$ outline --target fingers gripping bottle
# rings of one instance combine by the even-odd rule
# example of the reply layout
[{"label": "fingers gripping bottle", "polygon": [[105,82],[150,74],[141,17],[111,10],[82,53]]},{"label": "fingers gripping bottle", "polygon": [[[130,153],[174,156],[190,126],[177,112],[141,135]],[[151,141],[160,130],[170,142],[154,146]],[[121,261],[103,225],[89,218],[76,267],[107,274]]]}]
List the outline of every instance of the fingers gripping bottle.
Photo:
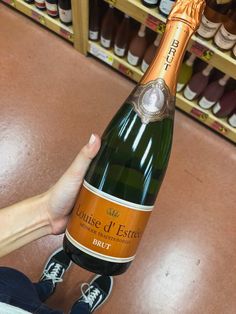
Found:
[{"label": "fingers gripping bottle", "polygon": [[204,0],[178,0],[169,16],[166,31],[163,37],[157,54],[140,82],[113,118],[103,134],[101,147],[99,153],[92,162],[87,172],[64,237],[64,247],[65,251],[75,263],[92,272],[107,275],[117,275],[125,272],[135,257],[138,246],[153,208],[155,201],[166,171],[170,154],[172,142],[175,104],[175,97],[178,73],[186,47],[191,36],[199,24],[204,5]]}]

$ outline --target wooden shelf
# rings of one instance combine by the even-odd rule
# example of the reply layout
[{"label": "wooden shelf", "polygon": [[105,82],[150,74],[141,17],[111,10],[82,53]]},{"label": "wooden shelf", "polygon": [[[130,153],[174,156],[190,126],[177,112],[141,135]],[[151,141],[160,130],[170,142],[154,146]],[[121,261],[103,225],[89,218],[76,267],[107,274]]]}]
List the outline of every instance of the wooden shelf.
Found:
[{"label": "wooden shelf", "polygon": [[17,10],[28,16],[40,24],[44,26],[69,41],[73,43],[74,39],[72,27],[69,27],[61,23],[59,19],[54,19],[47,15],[46,11],[42,11],[38,9],[33,5],[28,4],[22,0],[1,0],[5,3],[13,7]]},{"label": "wooden shelf", "polygon": [[[230,53],[225,53],[221,51],[214,46],[211,41],[207,41],[197,36],[193,35],[188,46],[188,50],[196,55],[203,60],[235,79],[236,79],[236,60],[231,57]],[[165,29],[166,18],[159,14],[157,9],[150,9],[146,7],[142,4],[140,0],[104,0],[108,3],[111,4],[121,11],[127,14],[136,20],[145,25],[151,29],[156,32],[163,33]]]},{"label": "wooden shelf", "polygon": [[[236,143],[236,129],[230,126],[226,121],[226,119],[219,119],[212,114],[210,110],[205,110],[199,107],[196,102],[192,102],[184,98],[181,94],[176,94],[176,106],[183,111],[187,113],[199,121],[212,129],[216,131],[225,137]],[[94,56],[107,64],[122,73],[136,82],[140,81],[143,74],[139,67],[135,67],[129,64],[126,60],[126,58],[120,58],[113,53],[113,50],[108,50],[104,48],[97,42],[88,41],[88,52]]]}]

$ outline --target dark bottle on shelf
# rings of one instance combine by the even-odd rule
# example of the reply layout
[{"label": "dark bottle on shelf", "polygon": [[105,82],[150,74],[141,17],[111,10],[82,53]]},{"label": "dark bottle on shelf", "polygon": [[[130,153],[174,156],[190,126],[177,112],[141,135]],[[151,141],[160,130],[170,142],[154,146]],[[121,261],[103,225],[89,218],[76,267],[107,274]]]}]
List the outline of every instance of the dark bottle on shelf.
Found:
[{"label": "dark bottle on shelf", "polygon": [[198,97],[205,89],[208,84],[209,80],[209,77],[213,68],[211,65],[208,65],[204,70],[193,75],[186,87],[185,86],[184,93],[184,97],[189,100],[192,100]]},{"label": "dark bottle on shelf", "polygon": [[228,123],[233,127],[236,128],[236,107],[233,112],[229,117],[228,119]]},{"label": "dark bottle on shelf", "polygon": [[109,7],[102,22],[101,31],[100,42],[103,47],[107,49],[110,49],[112,46],[116,29],[117,25],[117,22],[115,14],[115,10],[113,6],[111,5],[109,5]]},{"label": "dark bottle on shelf", "polygon": [[168,16],[175,2],[175,0],[161,0],[159,5],[159,9],[162,15],[167,16]]},{"label": "dark bottle on shelf", "polygon": [[158,34],[155,40],[148,48],[145,53],[142,61],[141,68],[142,72],[146,72],[146,71],[151,63],[157,51],[157,49],[159,46],[162,36],[161,34]]},{"label": "dark bottle on shelf", "polygon": [[142,4],[146,6],[147,7],[153,8],[158,6],[158,4],[160,0],[142,0]]},{"label": "dark bottle on shelf", "polygon": [[145,25],[141,25],[141,26],[138,32],[135,36],[131,41],[128,52],[127,59],[128,63],[129,63],[134,66],[137,66],[141,61],[143,57],[147,46],[146,35],[146,29]]},{"label": "dark bottle on shelf", "polygon": [[35,5],[38,9],[42,10],[45,10],[46,8],[45,0],[35,0],[34,3],[35,1]]},{"label": "dark bottle on shelf", "polygon": [[61,22],[66,25],[71,25],[72,23],[72,15],[71,4],[71,0],[58,0],[58,4],[59,16]]},{"label": "dark bottle on shelf", "polygon": [[58,0],[45,0],[46,7],[47,13],[49,16],[54,18],[58,16]]},{"label": "dark bottle on shelf", "polygon": [[130,18],[129,16],[125,14],[122,22],[119,27],[115,38],[114,45],[114,52],[117,56],[122,57],[124,57],[127,51],[128,44],[129,44],[131,28],[130,27]]},{"label": "dark bottle on shelf", "polygon": [[226,84],[230,78],[228,75],[224,75],[224,77],[220,79],[209,84],[203,93],[198,103],[201,108],[205,109],[209,109],[217,102],[218,102],[224,93]]},{"label": "dark bottle on shelf", "polygon": [[33,4],[34,2],[34,0],[25,0],[23,1],[29,4]]},{"label": "dark bottle on shelf", "polygon": [[230,91],[225,94],[214,106],[212,110],[213,114],[219,118],[225,118],[231,114],[234,110],[236,107],[236,90],[232,91]]},{"label": "dark bottle on shelf", "polygon": [[232,49],[236,43],[236,5],[230,12],[226,20],[221,26],[216,34],[214,38],[214,42],[217,47],[224,51],[227,51]]},{"label": "dark bottle on shelf", "polygon": [[224,21],[226,16],[229,11],[232,1],[233,0],[208,0],[206,4],[206,6],[202,19],[201,23],[197,31],[197,34],[206,39],[210,39],[213,38],[216,33],[218,29]]},{"label": "dark bottle on shelf", "polygon": [[182,91],[191,78],[193,73],[193,69],[194,63],[197,57],[195,55],[191,54],[185,61],[182,65],[181,68],[178,79],[177,88],[177,92],[178,92]]},{"label": "dark bottle on shelf", "polygon": [[[64,242],[64,250],[75,263],[92,272],[108,275],[118,275],[126,271],[135,257],[138,246],[153,208],[167,168],[172,144],[174,120],[176,86],[179,68],[190,38],[199,23],[204,3],[204,0],[183,0],[178,1],[170,16],[162,41],[154,60],[138,84],[111,121],[102,136],[101,147],[97,155],[92,161],[86,174],[84,182],[77,199],[65,233]],[[170,60],[170,48],[172,52]]]},{"label": "dark bottle on shelf", "polygon": [[89,39],[95,41],[99,41],[101,22],[101,8],[99,4],[99,0],[92,0],[94,1],[90,1],[90,5],[89,22]]}]

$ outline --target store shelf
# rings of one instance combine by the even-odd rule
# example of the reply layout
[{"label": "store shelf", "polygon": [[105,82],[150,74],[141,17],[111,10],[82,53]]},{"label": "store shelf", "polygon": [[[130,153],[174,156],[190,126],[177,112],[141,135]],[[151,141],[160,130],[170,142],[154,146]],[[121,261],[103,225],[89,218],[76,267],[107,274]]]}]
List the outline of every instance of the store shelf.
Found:
[{"label": "store shelf", "polygon": [[5,3],[11,6],[17,10],[28,16],[40,24],[44,26],[69,41],[73,43],[74,39],[72,27],[69,27],[61,23],[59,19],[54,19],[47,15],[46,11],[43,11],[39,10],[33,5],[28,4],[22,0],[1,0]]},{"label": "store shelf", "polygon": [[[219,119],[212,114],[211,111],[202,109],[194,102],[189,101],[182,96],[181,94],[177,94],[176,106],[183,111],[187,113],[199,121],[230,140],[236,143],[236,129],[232,127],[223,119]],[[108,50],[103,48],[99,43],[90,41],[88,43],[88,52],[94,56],[125,75],[135,81],[138,82],[141,78],[143,74],[140,68],[132,66],[124,59],[118,57],[114,54],[112,50]]]},{"label": "store shelf", "polygon": [[[188,46],[188,50],[196,55],[203,60],[214,66],[216,68],[227,74],[236,80],[236,60],[231,57],[230,53],[225,53],[221,51],[214,46],[211,41],[207,41],[193,35]],[[151,29],[156,32],[163,33],[165,29],[166,18],[159,14],[157,9],[150,9],[146,7],[142,4],[140,0],[105,0],[106,2],[115,6],[115,7]]]}]

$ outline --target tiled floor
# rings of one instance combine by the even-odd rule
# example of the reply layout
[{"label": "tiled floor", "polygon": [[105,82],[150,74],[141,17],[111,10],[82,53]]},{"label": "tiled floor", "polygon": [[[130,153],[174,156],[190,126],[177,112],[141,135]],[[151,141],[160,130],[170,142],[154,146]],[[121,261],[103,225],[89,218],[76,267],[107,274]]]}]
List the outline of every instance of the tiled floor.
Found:
[{"label": "tiled floor", "polygon": [[[114,290],[110,299],[97,313],[132,314],[170,314],[174,313],[189,314],[236,314],[236,205],[235,189],[236,157],[233,145],[181,113],[176,113],[174,142],[170,165],[153,214],[139,249],[137,258],[127,273],[116,278]],[[82,56],[73,49],[68,43],[2,4],[0,6],[0,208],[4,206],[44,191],[57,180],[89,137],[92,131],[100,134],[114,113],[133,87],[132,83],[93,59]],[[32,280],[36,280],[48,255],[61,244],[61,237],[50,236],[36,241],[0,260],[0,264],[14,267],[26,273]],[[74,265],[53,297],[47,303],[51,306],[67,310],[80,293],[80,283],[89,279],[91,274]]]}]

